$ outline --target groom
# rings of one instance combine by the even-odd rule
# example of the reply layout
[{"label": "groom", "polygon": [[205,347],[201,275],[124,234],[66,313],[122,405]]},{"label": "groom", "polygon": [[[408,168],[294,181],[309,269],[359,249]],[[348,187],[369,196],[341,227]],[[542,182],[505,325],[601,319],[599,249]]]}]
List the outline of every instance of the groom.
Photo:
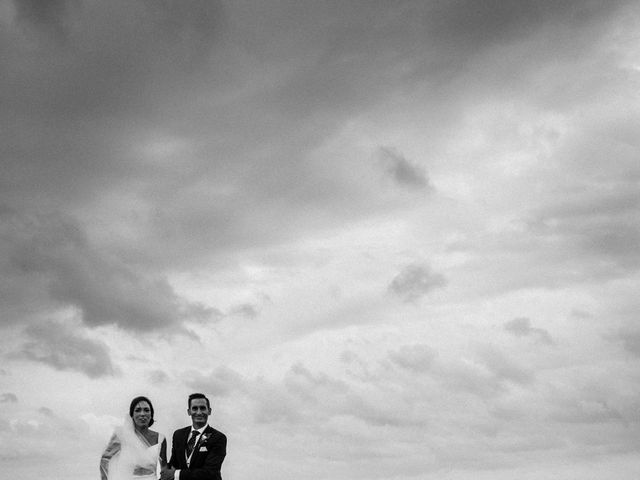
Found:
[{"label": "groom", "polygon": [[227,440],[225,435],[207,424],[208,417],[212,412],[208,398],[200,393],[195,393],[189,396],[187,413],[192,418],[192,426],[176,430],[173,435],[171,458],[169,462],[169,468],[162,469],[161,480],[221,480],[221,466],[225,457]]}]

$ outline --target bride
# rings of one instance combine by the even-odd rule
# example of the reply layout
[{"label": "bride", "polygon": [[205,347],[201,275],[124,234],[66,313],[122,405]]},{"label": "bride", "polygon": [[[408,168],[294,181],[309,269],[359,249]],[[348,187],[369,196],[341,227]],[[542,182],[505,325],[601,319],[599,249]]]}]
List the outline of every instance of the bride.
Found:
[{"label": "bride", "polygon": [[131,402],[129,410],[129,418],[125,418],[124,425],[115,431],[102,455],[100,462],[100,472],[102,480],[129,480],[158,479],[161,467],[166,466],[166,438],[161,434],[148,428],[154,423],[154,411],[151,401],[143,396],[134,398]]}]

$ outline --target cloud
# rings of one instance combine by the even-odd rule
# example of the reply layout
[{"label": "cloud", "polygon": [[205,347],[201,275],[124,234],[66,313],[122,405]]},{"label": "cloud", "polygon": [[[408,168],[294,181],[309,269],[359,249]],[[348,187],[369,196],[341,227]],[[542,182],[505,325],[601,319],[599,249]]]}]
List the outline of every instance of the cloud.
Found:
[{"label": "cloud", "polygon": [[210,372],[187,372],[184,376],[186,385],[195,390],[208,392],[226,402],[242,398],[241,416],[251,410],[253,421],[259,426],[278,424],[287,429],[304,427],[307,432],[322,428],[327,423],[346,417],[356,419],[363,424],[373,426],[389,426],[424,425],[424,417],[414,403],[420,394],[408,396],[393,393],[393,401],[389,402],[388,385],[378,385],[374,379],[353,382],[323,371],[314,371],[304,365],[303,361],[298,361],[285,371],[283,377],[276,376],[268,379],[261,376],[251,378],[229,369],[220,367]]},{"label": "cloud", "polygon": [[391,361],[402,368],[413,371],[417,373],[428,371],[437,355],[428,345],[405,345],[394,351],[389,352],[389,357]]},{"label": "cloud", "polygon": [[251,390],[253,398],[261,398],[263,401],[256,402],[253,407],[253,419],[256,424],[261,425],[279,424],[292,425],[297,425],[303,423],[304,416],[303,411],[300,407],[301,405],[294,396],[280,385],[276,383],[267,382],[263,379],[256,379]]},{"label": "cloud", "polygon": [[[160,4],[144,1],[133,4],[116,0],[107,4],[96,3],[79,0],[53,0],[49,2],[27,0],[16,2],[16,22],[7,29],[4,39],[16,49],[24,43],[37,46],[22,63],[30,76],[30,83],[23,85],[12,85],[14,91],[41,114],[64,115],[68,120],[101,111],[135,110],[143,108],[163,90],[162,85],[171,84],[177,76],[184,78],[205,62],[219,32],[223,17],[223,11],[218,1],[186,0],[179,2],[172,0]],[[144,91],[143,86],[150,83],[152,75],[164,74],[163,82],[156,83],[151,90]],[[28,61],[44,52],[49,55],[49,62],[33,65]],[[52,80],[48,97],[45,85],[46,79]],[[85,72],[80,69],[82,63],[89,67]]]},{"label": "cloud", "polygon": [[555,421],[565,423],[582,423],[586,424],[603,423],[610,423],[608,422],[620,423],[624,420],[621,413],[607,404],[605,400],[577,399],[573,400],[562,405],[558,405],[550,415],[550,418]]},{"label": "cloud", "polygon": [[[471,51],[504,42],[517,42],[521,34],[542,30],[546,22],[568,25],[567,36],[586,40],[576,32],[589,23],[577,20],[605,18],[615,7],[534,5],[528,1],[522,9],[493,3],[479,7],[463,2],[428,4],[416,3],[361,5],[255,6],[248,10],[237,5],[197,0],[154,3],[57,1],[45,6],[45,2],[16,2],[20,19],[58,25],[65,33],[65,43],[34,41],[21,26],[10,24],[2,36],[8,52],[1,67],[12,75],[0,83],[9,141],[0,146],[4,177],[3,199],[20,210],[33,203],[80,211],[76,217],[83,228],[92,223],[112,249],[127,244],[126,258],[144,259],[171,268],[200,266],[216,254],[291,239],[320,226],[331,229],[391,207],[362,176],[363,166],[349,150],[328,148],[348,123],[395,94],[411,95],[416,82],[425,80],[438,91],[434,98],[446,98],[446,110],[454,113],[465,94],[440,86],[441,71],[463,75],[463,65],[450,72],[449,63],[464,64]],[[403,188],[430,189],[430,180],[424,169],[389,147],[384,152],[388,172]],[[441,119],[439,110],[428,115]]]},{"label": "cloud", "polygon": [[233,307],[230,311],[230,315],[233,315],[250,319],[255,319],[258,315],[258,311],[254,305],[248,303],[244,303]]},{"label": "cloud", "polygon": [[431,189],[430,183],[426,173],[421,167],[408,161],[402,154],[395,149],[388,147],[381,147],[379,150],[381,159],[385,165],[387,173],[399,184],[406,187],[427,190]]},{"label": "cloud", "polygon": [[0,397],[0,403],[17,403],[18,399],[16,395],[12,393],[3,393]]},{"label": "cloud", "polygon": [[333,395],[343,395],[349,391],[347,384],[342,381],[334,379],[325,374],[314,374],[307,368],[302,363],[298,362],[291,367],[285,380],[285,385],[289,391],[294,392],[298,395],[315,402],[322,396]]},{"label": "cloud", "polygon": [[[186,301],[179,297],[165,278],[154,275],[145,275],[142,268],[136,268],[116,254],[104,250],[93,244],[79,224],[69,217],[53,214],[46,219],[39,215],[29,216],[14,216],[0,232],[7,241],[4,248],[10,259],[10,264],[6,267],[10,275],[25,284],[32,283],[28,291],[40,285],[52,300],[65,306],[73,306],[79,310],[85,324],[89,326],[116,324],[125,329],[136,330],[160,329],[178,326],[184,319],[195,319],[210,318],[214,311],[200,304]],[[32,299],[46,307],[45,292],[32,291],[38,298]]]},{"label": "cloud", "polygon": [[[85,442],[76,453],[78,432],[64,436],[38,398],[55,388],[38,388],[44,365],[53,365],[89,395],[70,409],[66,397],[57,398],[55,412],[74,412],[76,428],[101,426],[106,439],[111,426],[86,414],[108,382],[139,390],[141,377],[150,389],[205,391],[219,398],[221,422],[249,435],[235,436],[247,459],[225,467],[237,478],[287,478],[294,469],[300,478],[436,478],[444,472],[453,478],[548,478],[560,463],[565,478],[581,478],[569,469],[584,458],[616,466],[608,447],[635,454],[639,444],[615,413],[628,417],[637,398],[635,358],[640,348],[633,329],[618,350],[602,343],[603,319],[620,320],[621,288],[635,293],[638,267],[637,194],[637,5],[613,25],[609,20],[623,2],[547,1],[249,2],[117,0],[0,3],[0,122],[4,133],[0,148],[0,319],[5,347],[13,344],[22,327],[37,328],[39,318],[78,318],[75,328],[45,321],[41,330],[26,330],[25,354],[12,367],[6,381],[24,380],[16,394],[33,424],[20,449],[26,459],[37,443],[63,467],[98,450]],[[556,330],[571,340],[540,361],[521,341],[550,343]],[[182,327],[202,335],[191,367],[176,352],[192,342],[172,335]],[[502,312],[496,339],[503,348],[470,353],[469,341],[492,342],[496,312]],[[121,377],[108,380],[110,354],[134,363]],[[544,326],[517,314],[528,301],[546,316]],[[401,303],[429,299],[438,298],[427,323],[423,308],[404,308]],[[25,462],[11,477],[37,477],[40,462]],[[140,363],[158,335],[165,346],[152,354],[155,367]],[[562,320],[567,312],[578,306],[594,313],[591,318]],[[402,261],[428,253],[443,267]],[[600,385],[604,395],[584,398],[583,383]],[[616,471],[631,478],[638,469],[625,459]],[[552,396],[566,385],[576,385],[569,400]],[[0,418],[0,431],[12,430],[8,419]],[[0,443],[14,450],[10,431]],[[38,430],[37,424],[51,424],[48,435]],[[262,295],[271,302],[243,303]],[[380,279],[390,298],[380,299]],[[46,465],[53,479],[65,475]],[[342,295],[327,294],[333,284]]]},{"label": "cloud", "polygon": [[116,370],[111,361],[109,350],[104,342],[86,337],[71,326],[56,322],[48,321],[26,327],[27,342],[22,346],[20,351],[10,354],[10,358],[25,359],[46,364],[58,370],[82,372],[91,378],[97,378],[114,375]]},{"label": "cloud", "polygon": [[450,48],[454,47],[459,53],[474,52],[480,49],[511,42],[525,38],[549,24],[566,29],[577,29],[584,26],[601,23],[614,12],[618,7],[626,2],[616,1],[608,3],[572,1],[564,2],[557,2],[529,0],[519,1],[485,2],[478,4],[472,0],[456,0],[449,2],[431,2],[426,9],[429,13],[424,18],[430,39]]},{"label": "cloud", "polygon": [[[604,185],[593,188],[578,188],[572,193],[556,199],[555,203],[537,212],[530,223],[531,231],[545,241],[553,242],[568,250],[571,243],[572,248],[571,257],[591,258],[604,264],[612,274],[636,271],[640,268],[640,229],[637,225],[640,220],[640,213],[637,208],[640,196],[636,190],[634,177],[640,174],[640,170],[630,157],[620,156],[616,159],[617,167],[612,167],[608,173],[610,185]],[[615,151],[616,147],[612,145],[611,150]]]},{"label": "cloud", "polygon": [[149,378],[151,383],[157,385],[166,383],[169,379],[169,377],[167,373],[161,370],[154,370],[149,372]]},{"label": "cloud", "polygon": [[38,413],[39,413],[46,417],[52,418],[56,416],[54,412],[50,408],[46,407],[41,407],[38,409]]},{"label": "cloud", "polygon": [[[456,243],[460,251],[468,255],[464,268],[466,275],[471,270],[492,280],[478,287],[495,292],[535,287],[560,288],[607,279],[623,278],[638,271],[640,266],[640,211],[636,206],[640,200],[636,184],[640,174],[640,168],[635,160],[638,147],[613,135],[610,131],[620,120],[617,112],[604,111],[598,106],[590,106],[588,118],[575,118],[568,114],[564,121],[572,124],[570,131],[563,132],[568,126],[559,126],[560,136],[540,152],[555,166],[552,170],[526,167],[515,176],[498,167],[493,171],[502,177],[498,185],[508,191],[506,198],[522,197],[513,205],[496,206],[503,216],[501,226],[482,227],[461,235],[464,240]],[[484,190],[473,201],[479,201],[494,194]],[[528,141],[536,141],[537,135],[527,135]],[[537,185],[539,190],[532,190],[531,185]],[[606,158],[607,169],[602,169]],[[515,148],[513,155],[522,149]]]},{"label": "cloud", "polygon": [[[388,84],[378,79],[385,66],[368,65],[369,52],[353,37],[344,46],[330,37],[317,44],[307,36],[310,28],[324,36],[307,9],[277,6],[247,9],[214,1],[122,2],[99,3],[71,1],[46,5],[32,1],[25,6],[25,18],[47,22],[52,18],[66,30],[65,43],[37,41],[13,23],[3,30],[8,50],[13,53],[0,62],[11,78],[0,81],[3,104],[10,104],[0,117],[11,131],[0,148],[3,171],[2,200],[21,211],[28,205],[74,210],[80,226],[92,225],[112,249],[127,244],[129,256],[151,260],[155,265],[198,266],[217,253],[287,240],[319,224],[329,228],[350,222],[385,205],[374,185],[363,185],[363,176],[354,174],[367,163],[354,160],[345,165],[344,151],[314,156],[350,117],[384,92]],[[351,11],[349,20],[332,8],[314,7],[320,15],[360,24],[360,8]],[[399,178],[415,183],[417,171],[404,162],[396,168]],[[292,56],[300,47],[315,50],[309,63],[301,56]],[[354,64],[339,60],[352,51],[358,59]],[[267,41],[251,42],[264,28]],[[239,20],[233,29],[226,28],[231,18]],[[349,27],[335,26],[349,38]],[[388,7],[370,6],[384,15]],[[376,84],[362,89],[360,81]]]},{"label": "cloud", "polygon": [[492,346],[482,346],[477,350],[475,358],[467,358],[463,357],[439,362],[432,367],[431,376],[448,391],[456,395],[460,395],[470,401],[470,396],[493,402],[502,397],[515,387],[525,389],[534,384],[535,380],[535,371],[520,364],[518,358],[509,356]]},{"label": "cloud", "polygon": [[393,279],[388,288],[390,292],[402,298],[406,302],[411,302],[417,300],[435,289],[444,287],[447,283],[443,275],[432,271],[429,266],[422,264],[411,264],[404,267],[398,275]]},{"label": "cloud", "polygon": [[[271,422],[284,422],[294,425],[321,425],[345,417],[354,418],[366,425],[374,427],[387,426],[420,426],[425,424],[425,416],[415,405],[419,404],[420,394],[410,395],[397,394],[380,376],[368,379],[364,382],[347,382],[343,378],[320,371],[315,373],[301,362],[297,362],[286,372],[283,383],[273,382],[267,387],[279,400],[277,405],[272,403],[265,407],[259,406],[257,412],[259,418],[267,419]],[[255,398],[262,397],[256,392]]]},{"label": "cloud", "polygon": [[[40,44],[35,50],[23,49],[18,28],[8,29],[8,45],[21,55],[7,58],[4,68],[14,76],[3,85],[12,108],[6,123],[15,130],[3,153],[7,195],[14,203],[41,198],[62,206],[85,205],[87,218],[101,217],[113,243],[123,238],[138,244],[132,253],[171,265],[181,262],[197,265],[211,253],[291,238],[321,221],[328,226],[349,222],[384,207],[373,188],[364,186],[362,177],[353,180],[337,167],[357,172],[360,166],[343,151],[317,158],[304,153],[324,145],[352,119],[405,86],[415,68],[458,56],[467,42],[437,45],[432,40],[444,37],[458,39],[475,32],[469,45],[479,46],[484,38],[508,30],[515,39],[527,24],[535,29],[556,16],[551,6],[518,8],[490,4],[477,8],[464,2],[440,7],[409,2],[402,5],[367,5],[365,15],[360,7],[311,6],[273,6],[251,9],[194,0],[163,2],[160,6],[147,2],[86,3],[77,1],[57,2],[46,8],[42,3],[28,2],[29,18],[54,18],[68,30],[67,46]],[[394,149],[385,149],[388,172],[403,187],[425,189],[431,185],[425,170]],[[575,10],[557,7],[559,16],[573,25]],[[574,7],[585,16],[604,15],[604,9]],[[546,12],[531,23],[528,15],[540,8]],[[440,68],[432,68],[426,78],[439,77]],[[486,28],[487,18],[499,26],[495,29]],[[452,110],[457,100],[447,93]],[[440,31],[442,21],[452,27]]]},{"label": "cloud", "polygon": [[509,321],[504,324],[504,329],[508,332],[516,336],[528,336],[533,337],[536,341],[547,344],[552,344],[554,343],[552,338],[548,331],[540,328],[533,328],[531,325],[531,319],[524,317],[518,317]]},{"label": "cloud", "polygon": [[629,352],[635,356],[640,357],[640,331],[630,329],[626,328],[622,328],[614,337],[621,342],[625,350]]},{"label": "cloud", "polygon": [[67,32],[66,21],[66,14],[71,2],[68,0],[53,0],[49,1],[31,0],[15,0],[14,3],[16,10],[18,22],[35,28],[47,34],[54,39],[61,40],[65,37]]},{"label": "cloud", "polygon": [[509,358],[493,347],[488,347],[481,350],[479,354],[481,361],[500,383],[505,382],[509,382],[521,385],[527,385],[533,383],[535,378],[533,372],[528,369],[521,367],[516,360]]},{"label": "cloud", "polygon": [[435,373],[438,379],[446,390],[458,394],[469,394],[483,398],[494,398],[501,390],[500,384],[494,376],[481,364],[463,358],[455,362],[449,362],[439,367]]},{"label": "cloud", "polygon": [[208,374],[202,374],[201,372],[191,371],[185,372],[182,376],[186,385],[196,391],[204,392],[208,392],[215,397],[225,397],[236,391],[244,392],[247,387],[246,380],[241,374],[230,368],[221,366],[215,369]]}]

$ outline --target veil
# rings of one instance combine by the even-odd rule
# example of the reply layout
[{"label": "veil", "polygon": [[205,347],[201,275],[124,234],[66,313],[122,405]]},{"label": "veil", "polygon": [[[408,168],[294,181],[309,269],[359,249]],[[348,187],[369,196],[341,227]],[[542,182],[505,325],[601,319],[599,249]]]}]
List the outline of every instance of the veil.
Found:
[{"label": "veil", "polygon": [[110,458],[107,465],[101,466],[103,477],[109,480],[132,480],[135,470],[140,467],[147,468],[157,471],[156,466],[158,462],[158,455],[155,449],[149,449],[150,446],[146,440],[136,434],[133,422],[131,418],[126,416],[122,427],[117,427],[107,450],[118,443],[120,446],[119,451]]}]

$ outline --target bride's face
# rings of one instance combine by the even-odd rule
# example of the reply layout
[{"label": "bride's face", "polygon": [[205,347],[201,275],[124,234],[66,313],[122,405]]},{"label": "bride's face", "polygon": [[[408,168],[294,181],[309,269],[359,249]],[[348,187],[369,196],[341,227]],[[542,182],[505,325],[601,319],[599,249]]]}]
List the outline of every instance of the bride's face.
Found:
[{"label": "bride's face", "polygon": [[133,414],[133,420],[135,425],[140,428],[148,427],[151,419],[151,409],[149,404],[145,401],[141,401],[134,407]]}]

